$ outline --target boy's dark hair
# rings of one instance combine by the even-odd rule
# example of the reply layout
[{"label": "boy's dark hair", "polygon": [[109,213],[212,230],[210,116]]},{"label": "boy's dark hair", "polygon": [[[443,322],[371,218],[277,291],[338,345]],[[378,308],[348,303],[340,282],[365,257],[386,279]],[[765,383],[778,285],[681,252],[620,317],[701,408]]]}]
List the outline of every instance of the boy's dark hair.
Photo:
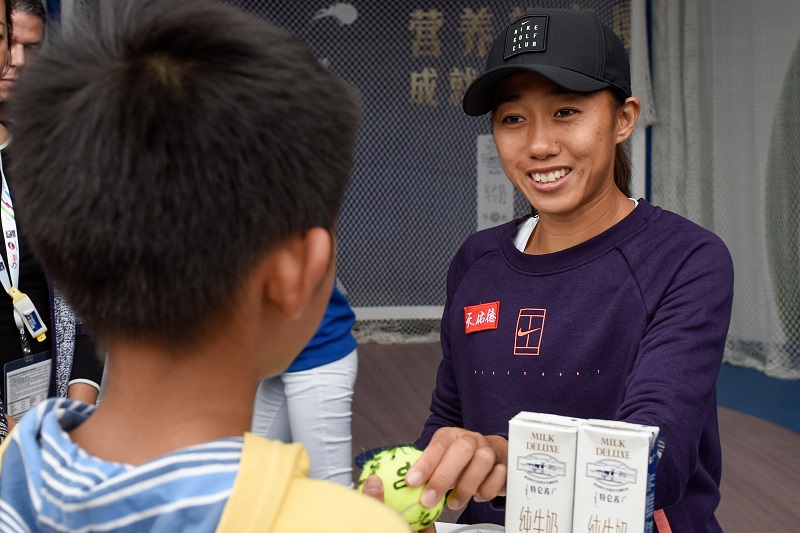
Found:
[{"label": "boy's dark hair", "polygon": [[245,276],[274,244],[317,226],[333,230],[351,168],[359,111],[358,97],[352,88],[324,68],[300,39],[260,19],[211,0],[137,0],[107,12],[96,28],[85,21],[65,28],[24,73],[12,104],[15,117],[11,182],[23,229],[46,273],[100,339],[143,338],[171,344],[200,340],[213,321],[232,309]]},{"label": "boy's dark hair", "polygon": [[47,13],[44,4],[41,0],[7,0],[10,4],[11,12],[23,12],[40,18],[46,24],[46,17]]}]

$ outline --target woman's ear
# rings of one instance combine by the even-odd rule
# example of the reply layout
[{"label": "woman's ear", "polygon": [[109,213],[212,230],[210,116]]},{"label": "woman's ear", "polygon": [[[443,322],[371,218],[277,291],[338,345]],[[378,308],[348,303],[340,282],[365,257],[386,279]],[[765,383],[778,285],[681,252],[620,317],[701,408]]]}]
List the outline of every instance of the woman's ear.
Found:
[{"label": "woman's ear", "polygon": [[302,235],[294,236],[273,247],[263,262],[263,281],[265,289],[263,293],[269,302],[289,319],[295,319],[302,315],[310,301],[326,278],[334,264],[334,243],[330,231],[321,227],[314,227]]},{"label": "woman's ear", "polygon": [[635,97],[628,97],[622,106],[617,109],[617,144],[623,142],[629,138],[635,128],[640,113],[641,105],[639,99]]}]

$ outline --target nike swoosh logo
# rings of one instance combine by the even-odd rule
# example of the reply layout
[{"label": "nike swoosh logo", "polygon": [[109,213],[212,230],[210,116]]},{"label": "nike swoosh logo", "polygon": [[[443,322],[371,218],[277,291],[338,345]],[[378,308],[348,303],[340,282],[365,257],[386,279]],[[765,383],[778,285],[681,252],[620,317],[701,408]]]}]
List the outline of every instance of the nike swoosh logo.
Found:
[{"label": "nike swoosh logo", "polygon": [[524,331],[520,329],[518,330],[517,334],[519,337],[523,337],[540,330],[542,328],[536,328],[530,330]]}]

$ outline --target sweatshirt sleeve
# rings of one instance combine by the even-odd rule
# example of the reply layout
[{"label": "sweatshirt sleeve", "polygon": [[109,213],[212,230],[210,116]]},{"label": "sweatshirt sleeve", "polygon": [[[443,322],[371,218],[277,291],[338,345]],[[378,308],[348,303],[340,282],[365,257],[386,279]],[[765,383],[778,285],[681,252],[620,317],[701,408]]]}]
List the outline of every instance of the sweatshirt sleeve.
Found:
[{"label": "sweatshirt sleeve", "polygon": [[438,369],[435,389],[432,394],[430,409],[431,413],[425,424],[421,435],[414,445],[423,450],[428,445],[434,433],[441,427],[463,427],[460,397],[453,366],[450,339],[450,314],[452,298],[460,282],[463,278],[463,248],[450,264],[447,279],[447,299],[444,309],[440,329],[440,335],[443,357]]},{"label": "sweatshirt sleeve", "polygon": [[682,497],[689,479],[697,469],[702,440],[716,438],[716,444],[702,446],[707,452],[719,454],[718,433],[716,421],[716,384],[721,364],[730,321],[733,293],[733,264],[727,248],[715,235],[711,235],[689,247],[676,246],[659,250],[660,257],[652,258],[649,279],[640,279],[640,289],[650,317],[645,335],[640,344],[632,372],[627,380],[625,395],[616,415],[619,420],[660,427],[659,437],[666,445],[657,470],[655,500],[655,509],[671,506]]}]

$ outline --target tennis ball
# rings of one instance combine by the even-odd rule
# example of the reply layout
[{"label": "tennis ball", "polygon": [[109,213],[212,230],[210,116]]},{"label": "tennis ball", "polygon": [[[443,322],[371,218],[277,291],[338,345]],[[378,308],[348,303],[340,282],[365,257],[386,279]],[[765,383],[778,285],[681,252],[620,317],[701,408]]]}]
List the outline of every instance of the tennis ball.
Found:
[{"label": "tennis ball", "polygon": [[367,477],[374,474],[379,476],[383,480],[384,490],[384,502],[399,513],[411,527],[412,531],[420,531],[433,524],[443,511],[445,500],[445,496],[432,508],[428,508],[422,505],[420,501],[425,485],[413,488],[408,486],[405,481],[405,476],[409,469],[423,453],[415,447],[406,445],[394,447],[381,451],[365,462],[357,484],[358,490],[363,491],[363,486]]}]

